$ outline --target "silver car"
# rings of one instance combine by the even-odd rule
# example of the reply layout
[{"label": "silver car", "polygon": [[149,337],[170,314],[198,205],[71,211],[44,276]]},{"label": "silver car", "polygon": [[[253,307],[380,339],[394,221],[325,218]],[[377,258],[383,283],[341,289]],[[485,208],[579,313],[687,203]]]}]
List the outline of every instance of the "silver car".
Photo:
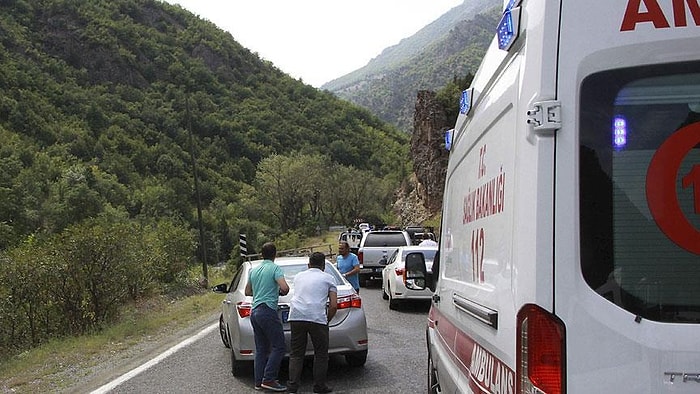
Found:
[{"label": "silver car", "polygon": [[[231,363],[233,376],[239,376],[246,365],[252,365],[255,347],[253,331],[250,320],[252,297],[245,296],[244,292],[251,270],[260,264],[262,260],[243,263],[230,284],[224,283],[213,287],[214,292],[226,294],[222,304],[222,311],[219,324],[221,339],[225,346],[231,349]],[[329,324],[329,354],[342,354],[349,366],[361,366],[365,364],[368,350],[368,340],[366,320],[360,296],[355,292],[352,286],[338,271],[334,264],[327,261],[325,271],[336,280],[338,306],[336,314]],[[283,270],[291,291],[285,296],[280,296],[278,310],[283,325],[287,349],[290,349],[290,326],[287,320],[289,313],[289,306],[294,290],[294,279],[296,274],[308,268],[308,257],[279,257],[274,260]],[[307,349],[307,356],[313,355],[313,348],[310,340]]]}]

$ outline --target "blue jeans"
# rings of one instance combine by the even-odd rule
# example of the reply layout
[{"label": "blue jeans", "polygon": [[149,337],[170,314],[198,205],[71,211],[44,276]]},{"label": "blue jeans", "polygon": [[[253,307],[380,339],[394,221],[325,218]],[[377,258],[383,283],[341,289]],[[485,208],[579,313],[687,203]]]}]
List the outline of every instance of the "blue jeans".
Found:
[{"label": "blue jeans", "polygon": [[255,346],[254,373],[256,386],[265,381],[265,382],[277,380],[281,362],[285,354],[286,350],[283,327],[277,312],[265,304],[260,304],[251,312],[251,322],[254,333]]}]

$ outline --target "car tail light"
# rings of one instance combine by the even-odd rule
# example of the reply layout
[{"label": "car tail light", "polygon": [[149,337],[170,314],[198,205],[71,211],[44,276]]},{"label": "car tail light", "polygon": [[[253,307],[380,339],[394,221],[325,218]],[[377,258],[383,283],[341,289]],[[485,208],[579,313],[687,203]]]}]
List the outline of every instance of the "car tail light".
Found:
[{"label": "car tail light", "polygon": [[535,392],[550,394],[565,393],[565,327],[562,321],[557,317],[536,305],[528,304],[523,307],[518,314],[517,327],[517,375],[518,393],[531,393]]},{"label": "car tail light", "polygon": [[337,303],[337,309],[358,308],[362,307],[361,299],[359,295],[355,294],[351,294],[351,295],[338,298]]},{"label": "car tail light", "polygon": [[358,259],[360,264],[363,264],[363,259],[364,253],[362,251],[358,251],[358,255],[357,253]]},{"label": "car tail light", "polygon": [[241,301],[236,304],[236,306],[238,313],[241,318],[249,317],[251,315],[252,309],[252,305],[248,302]]}]

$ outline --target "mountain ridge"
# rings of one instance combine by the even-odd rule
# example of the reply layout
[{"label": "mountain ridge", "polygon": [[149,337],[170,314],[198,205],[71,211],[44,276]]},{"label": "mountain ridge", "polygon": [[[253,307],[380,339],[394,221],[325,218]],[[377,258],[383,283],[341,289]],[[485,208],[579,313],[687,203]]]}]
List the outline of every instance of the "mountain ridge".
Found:
[{"label": "mountain ridge", "polygon": [[352,82],[356,79],[370,74],[379,72],[398,63],[408,60],[422,51],[417,49],[430,45],[443,38],[458,22],[470,19],[482,9],[491,7],[496,4],[498,0],[465,0],[462,4],[454,7],[434,21],[430,23],[411,36],[402,39],[396,44],[383,49],[381,53],[370,60],[366,65],[361,68],[322,84],[321,89],[335,91]]},{"label": "mountain ridge", "polygon": [[344,99],[369,109],[384,120],[396,126],[404,132],[411,132],[412,123],[413,106],[418,90],[438,90],[451,80],[475,72],[486,49],[494,36],[502,5],[499,0],[465,0],[462,4],[452,9],[411,36],[403,39],[397,44],[385,49],[365,66],[322,85],[321,89],[327,90]]}]

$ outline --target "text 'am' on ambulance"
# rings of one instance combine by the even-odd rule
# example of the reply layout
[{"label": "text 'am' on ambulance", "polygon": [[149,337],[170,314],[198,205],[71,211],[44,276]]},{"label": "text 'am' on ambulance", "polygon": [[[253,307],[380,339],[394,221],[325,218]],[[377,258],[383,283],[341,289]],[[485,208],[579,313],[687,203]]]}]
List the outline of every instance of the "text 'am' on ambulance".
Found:
[{"label": "text 'am' on ambulance", "polygon": [[444,195],[439,252],[429,276],[419,255],[407,263],[407,277],[434,290],[427,326],[429,392],[434,393],[700,393],[700,0],[505,0],[503,17],[470,87],[463,92],[459,118],[445,140],[450,153]]}]

